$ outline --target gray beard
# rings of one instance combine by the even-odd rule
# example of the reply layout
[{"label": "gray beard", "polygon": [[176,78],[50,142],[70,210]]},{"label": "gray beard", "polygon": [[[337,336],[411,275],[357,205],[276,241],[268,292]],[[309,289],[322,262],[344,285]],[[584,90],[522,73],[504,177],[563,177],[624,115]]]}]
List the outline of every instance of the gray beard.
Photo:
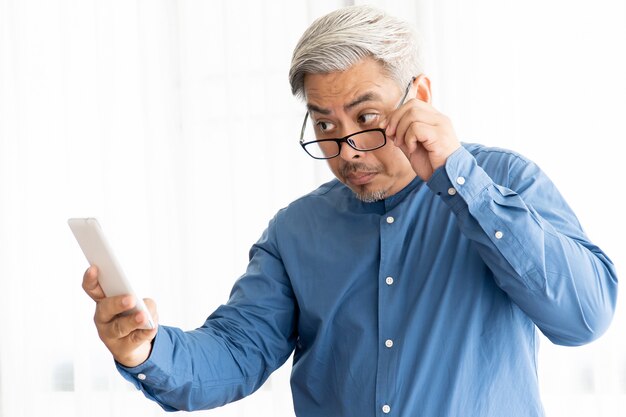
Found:
[{"label": "gray beard", "polygon": [[[364,191],[364,187],[359,187],[359,190],[352,190],[356,198],[363,202],[368,203],[376,202],[385,199],[387,194],[387,190]],[[352,162],[347,164],[341,169],[341,173],[344,178],[350,173],[360,169],[367,171],[383,172],[384,170],[382,166],[369,166],[363,163],[357,162]]]},{"label": "gray beard", "polygon": [[386,190],[375,190],[377,191],[365,192],[354,192],[354,195],[361,201],[367,203],[371,203],[383,200],[386,196]]}]

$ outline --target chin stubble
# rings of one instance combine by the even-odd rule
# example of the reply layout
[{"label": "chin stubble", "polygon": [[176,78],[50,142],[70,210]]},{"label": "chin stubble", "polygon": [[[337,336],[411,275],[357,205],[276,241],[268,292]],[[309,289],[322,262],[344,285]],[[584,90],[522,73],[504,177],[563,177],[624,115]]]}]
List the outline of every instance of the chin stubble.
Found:
[{"label": "chin stubble", "polygon": [[[385,198],[388,190],[379,190],[367,191],[365,186],[359,186],[359,190],[352,189],[353,192],[356,198],[365,203],[370,203],[382,200]],[[372,167],[362,163],[356,162],[345,164],[341,169],[341,175],[345,178],[350,174],[357,171],[366,172],[372,172],[379,173],[383,171],[383,167],[381,166]]]},{"label": "chin stubble", "polygon": [[366,203],[370,203],[383,200],[386,196],[386,190],[377,190],[369,192],[361,192],[353,191],[355,196],[361,201]]}]

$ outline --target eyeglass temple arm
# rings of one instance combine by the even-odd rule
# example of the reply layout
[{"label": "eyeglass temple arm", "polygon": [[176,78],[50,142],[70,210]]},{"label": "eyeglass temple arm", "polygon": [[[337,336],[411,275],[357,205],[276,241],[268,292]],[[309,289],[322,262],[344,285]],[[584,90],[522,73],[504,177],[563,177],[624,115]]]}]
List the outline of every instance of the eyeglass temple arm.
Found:
[{"label": "eyeglass temple arm", "polygon": [[396,107],[396,110],[400,108],[404,103],[407,97],[411,87],[413,83],[416,79],[416,77],[412,77],[405,90],[404,94],[402,98]]},{"label": "eyeglass temple arm", "polygon": [[302,125],[301,132],[300,143],[302,144],[304,141],[304,133],[309,114],[308,111],[305,113],[305,117]]}]

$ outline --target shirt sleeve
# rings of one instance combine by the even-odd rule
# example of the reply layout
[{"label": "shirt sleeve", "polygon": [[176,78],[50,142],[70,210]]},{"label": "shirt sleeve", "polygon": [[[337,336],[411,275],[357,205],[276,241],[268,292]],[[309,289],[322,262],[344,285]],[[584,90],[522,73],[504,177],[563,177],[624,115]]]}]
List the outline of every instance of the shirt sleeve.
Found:
[{"label": "shirt sleeve", "polygon": [[594,340],[606,330],[613,317],[617,293],[617,279],[613,264],[605,254],[588,240],[577,219],[554,185],[537,165],[515,154],[499,150],[481,159],[481,166],[474,155],[463,147],[449,157],[445,165],[434,173],[428,184],[431,190],[440,195],[456,216],[463,234],[474,243],[481,256],[493,273],[496,282],[552,342],[563,345],[580,345]]},{"label": "shirt sleeve", "polygon": [[209,409],[234,401],[250,394],[260,387],[273,371],[282,365],[290,355],[295,345],[295,303],[292,289],[273,240],[273,220],[268,229],[250,251],[250,260],[246,273],[235,283],[228,303],[218,308],[207,320],[201,328],[186,332],[169,326],[160,326],[149,359],[137,367],[127,368],[117,364],[118,371],[149,398],[157,402],[167,411]]}]

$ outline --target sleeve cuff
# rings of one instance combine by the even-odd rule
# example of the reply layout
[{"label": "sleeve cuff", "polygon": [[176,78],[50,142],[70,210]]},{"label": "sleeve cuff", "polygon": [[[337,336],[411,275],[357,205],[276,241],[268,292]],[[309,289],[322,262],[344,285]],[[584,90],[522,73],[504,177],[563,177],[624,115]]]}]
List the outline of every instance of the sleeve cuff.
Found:
[{"label": "sleeve cuff", "polygon": [[453,211],[457,213],[470,204],[475,197],[492,184],[492,181],[484,171],[478,166],[475,157],[467,150],[462,146],[447,158],[445,165],[436,170],[428,183],[429,188],[443,199],[443,200]]},{"label": "sleeve cuff", "polygon": [[165,326],[160,326],[153,342],[152,350],[147,360],[141,364],[135,367],[126,367],[116,361],[115,364],[119,373],[130,382],[138,389],[144,390],[146,385],[153,386],[165,383],[170,374],[166,364],[168,364],[167,353],[173,349],[171,338],[167,337]]}]

